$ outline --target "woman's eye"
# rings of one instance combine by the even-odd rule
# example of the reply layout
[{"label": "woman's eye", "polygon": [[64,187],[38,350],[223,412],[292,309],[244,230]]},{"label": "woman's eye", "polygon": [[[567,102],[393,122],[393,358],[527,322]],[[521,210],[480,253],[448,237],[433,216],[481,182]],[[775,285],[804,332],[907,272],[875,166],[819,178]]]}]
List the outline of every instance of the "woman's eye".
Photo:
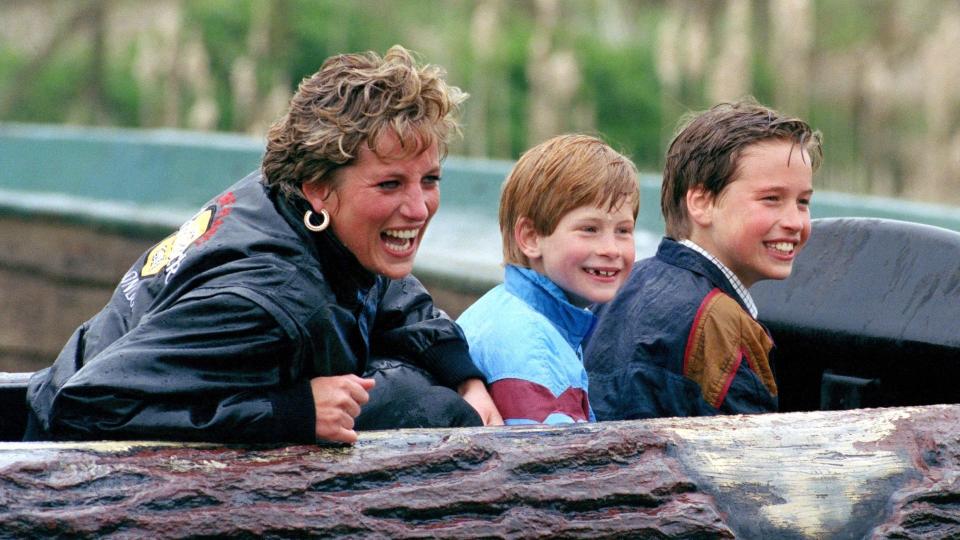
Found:
[{"label": "woman's eye", "polygon": [[400,182],[396,180],[386,180],[388,181],[383,181],[376,185],[380,188],[387,190],[394,189],[400,186]]}]

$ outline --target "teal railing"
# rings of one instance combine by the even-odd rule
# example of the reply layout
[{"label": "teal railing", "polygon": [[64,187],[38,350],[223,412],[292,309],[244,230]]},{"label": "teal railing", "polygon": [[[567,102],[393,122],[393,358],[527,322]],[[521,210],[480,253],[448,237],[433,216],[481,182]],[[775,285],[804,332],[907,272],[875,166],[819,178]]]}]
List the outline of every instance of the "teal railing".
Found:
[{"label": "teal railing", "polygon": [[[53,214],[62,219],[94,223],[99,226],[153,231],[174,229],[208,199],[258,166],[263,150],[263,139],[243,135],[162,130],[141,130],[14,124],[0,124],[0,213]],[[496,219],[500,186],[512,163],[449,156],[444,164],[443,201],[418,258],[418,270],[486,284],[499,279],[500,242]],[[867,196],[817,192],[812,209],[813,217],[879,217],[923,223],[960,231],[960,208]],[[646,173],[641,179],[641,207],[637,233],[638,257],[652,254],[664,225],[659,213],[659,176]]]}]

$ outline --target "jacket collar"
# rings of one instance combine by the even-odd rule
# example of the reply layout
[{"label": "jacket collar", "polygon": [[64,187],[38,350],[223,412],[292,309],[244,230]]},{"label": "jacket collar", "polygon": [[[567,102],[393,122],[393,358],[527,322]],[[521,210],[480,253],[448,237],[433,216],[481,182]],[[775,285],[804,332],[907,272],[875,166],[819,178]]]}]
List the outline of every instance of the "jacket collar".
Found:
[{"label": "jacket collar", "polygon": [[548,278],[533,270],[512,265],[506,265],[504,285],[507,291],[522,300],[533,309],[546,317],[557,329],[573,349],[577,350],[584,339],[592,329],[596,318],[589,310],[576,307],[568,301],[565,292]]},{"label": "jacket collar", "polygon": [[696,251],[668,237],[664,237],[659,245],[656,257],[666,263],[682,268],[700,275],[707,279],[714,285],[736,301],[748,313],[752,313],[741,296],[723,273],[719,267],[704,256]]},{"label": "jacket collar", "polygon": [[746,306],[748,311],[755,320],[758,314],[757,308],[748,290],[732,270],[731,270],[718,259],[693,241],[688,239],[679,240],[679,243],[701,254],[719,268],[739,297],[743,300],[742,304]]},{"label": "jacket collar", "polygon": [[309,209],[309,203],[301,198],[289,199],[274,189],[270,189],[269,197],[273,200],[276,208],[307,249],[320,265],[322,273],[336,295],[340,304],[356,305],[377,280],[378,275],[364,268],[353,254],[339,240],[330,228],[318,233],[308,231],[303,222],[304,213]]}]

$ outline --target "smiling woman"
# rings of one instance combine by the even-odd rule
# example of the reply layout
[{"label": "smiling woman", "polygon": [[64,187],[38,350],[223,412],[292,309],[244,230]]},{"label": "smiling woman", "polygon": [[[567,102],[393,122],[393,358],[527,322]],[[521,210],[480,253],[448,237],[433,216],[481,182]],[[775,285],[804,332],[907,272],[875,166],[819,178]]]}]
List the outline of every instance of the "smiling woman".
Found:
[{"label": "smiling woman", "polygon": [[394,132],[387,132],[379,139],[376,149],[360,147],[356,162],[349,166],[337,169],[330,184],[307,183],[302,190],[314,211],[319,212],[329,209],[332,230],[365,268],[398,280],[412,271],[414,258],[426,228],[439,206],[440,163],[436,143],[424,147],[420,141],[406,146]]},{"label": "smiling woman", "polygon": [[397,45],[382,58],[373,53],[341,55],[328,59],[317,73],[302,82],[285,116],[271,128],[262,167],[209,201],[192,219],[138,259],[125,275],[106,308],[75,331],[53,366],[30,378],[28,439],[159,439],[257,442],[356,441],[356,429],[497,424],[501,420],[469,355],[461,330],[440,310],[410,272],[424,232],[439,203],[440,160],[457,125],[455,116],[465,94],[446,84],[439,67],[418,65],[409,52]]}]

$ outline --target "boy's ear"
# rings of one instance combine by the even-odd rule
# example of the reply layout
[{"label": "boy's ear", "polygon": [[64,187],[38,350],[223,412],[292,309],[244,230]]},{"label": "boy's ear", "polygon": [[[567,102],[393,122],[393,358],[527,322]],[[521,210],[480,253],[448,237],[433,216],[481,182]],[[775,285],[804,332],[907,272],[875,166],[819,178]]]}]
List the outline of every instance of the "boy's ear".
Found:
[{"label": "boy's ear", "polygon": [[702,227],[709,227],[712,223],[712,216],[714,205],[714,195],[702,187],[695,187],[688,190],[686,194],[685,201],[688,215],[692,223]]},{"label": "boy's ear", "polygon": [[532,220],[526,217],[523,217],[517,220],[514,230],[514,238],[517,245],[520,250],[530,260],[539,259],[542,255],[540,244],[540,236],[535,229]]}]

